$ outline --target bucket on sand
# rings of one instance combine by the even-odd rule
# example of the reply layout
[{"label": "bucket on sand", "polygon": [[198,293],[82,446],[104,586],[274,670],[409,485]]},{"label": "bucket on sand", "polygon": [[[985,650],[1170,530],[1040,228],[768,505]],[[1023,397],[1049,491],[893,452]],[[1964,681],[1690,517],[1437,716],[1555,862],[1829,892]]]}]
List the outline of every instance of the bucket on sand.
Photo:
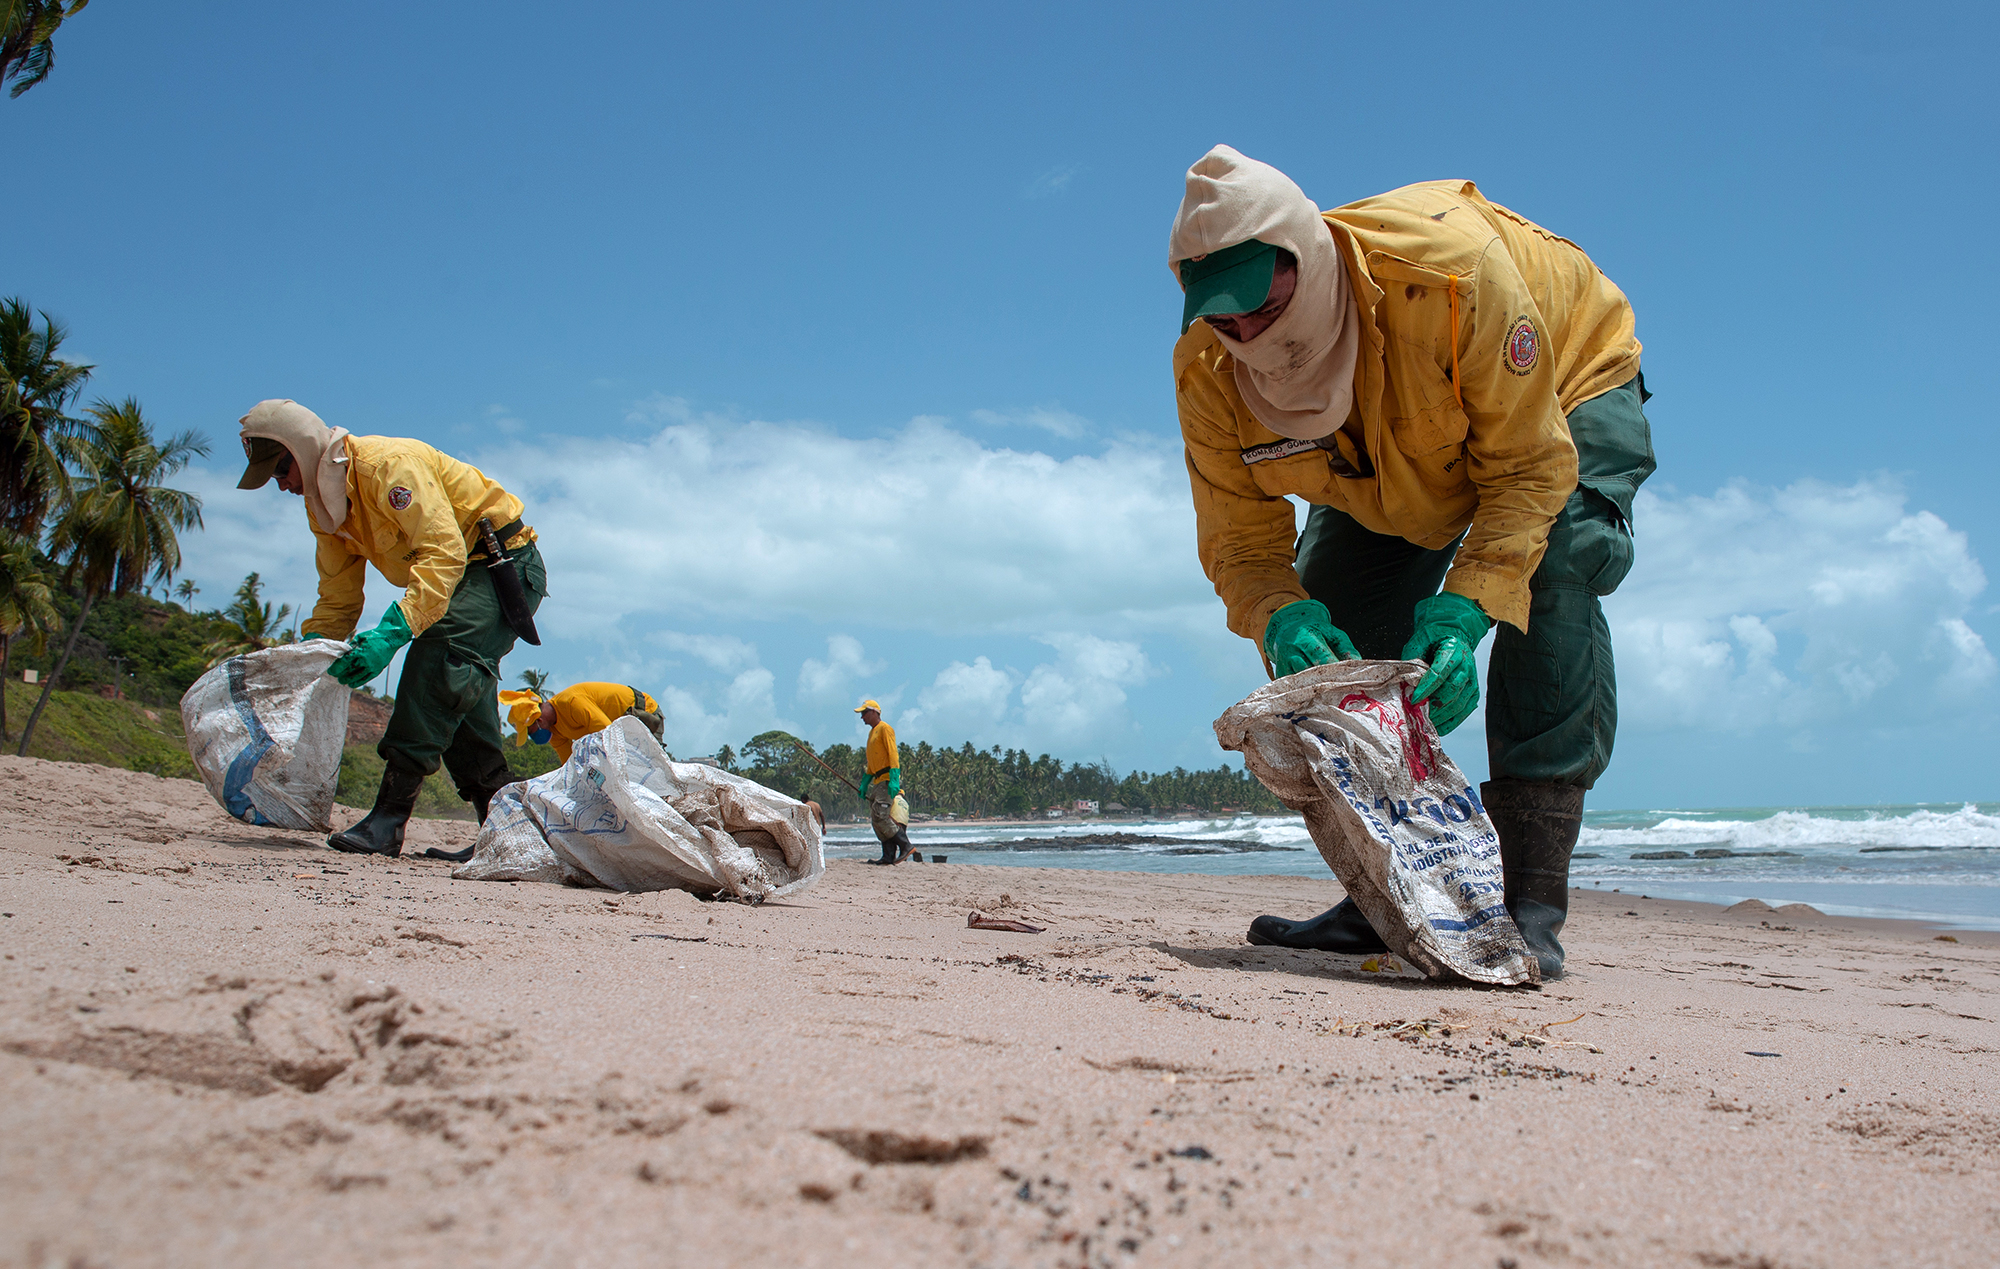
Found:
[{"label": "bucket on sand", "polygon": [[933,853],[931,858],[931,862],[936,863],[947,863],[947,855]]}]

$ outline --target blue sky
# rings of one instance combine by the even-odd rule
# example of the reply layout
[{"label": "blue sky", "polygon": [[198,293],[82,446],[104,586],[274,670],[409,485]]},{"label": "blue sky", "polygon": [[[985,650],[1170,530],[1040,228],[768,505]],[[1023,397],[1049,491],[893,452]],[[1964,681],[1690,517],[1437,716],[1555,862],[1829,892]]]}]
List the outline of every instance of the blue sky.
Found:
[{"label": "blue sky", "polygon": [[[0,287],[66,320],[103,396],[137,395],[162,427],[199,427],[219,441],[186,571],[216,603],[253,567],[287,600],[310,603],[310,553],[298,504],[231,489],[234,419],[259,398],[289,395],[353,431],[418,436],[479,464],[527,498],[553,568],[545,649],[517,651],[506,668],[638,681],[670,701],[670,748],[699,753],[780,724],[822,742],[852,736],[851,697],[879,695],[907,737],[1015,745],[1132,768],[1217,762],[1210,721],[1263,677],[1251,645],[1230,636],[1195,560],[1168,365],[1179,302],[1164,250],[1185,167],[1217,141],[1278,165],[1327,207],[1415,180],[1458,176],[1584,246],[1636,304],[1661,467],[1639,512],[1639,567],[1609,608],[1619,643],[1624,727],[1600,808],[1994,798],[1999,613],[1982,564],[2000,553],[1989,369],[1996,327],[1979,266],[1995,185],[1991,10],[1969,6],[1429,6],[1421,17],[1304,6],[539,6],[488,4],[93,6],[61,31],[55,75],[4,111],[10,138],[36,138],[31,195],[7,200],[10,252]],[[1450,745],[1474,776],[1484,768],[1477,718]]]}]

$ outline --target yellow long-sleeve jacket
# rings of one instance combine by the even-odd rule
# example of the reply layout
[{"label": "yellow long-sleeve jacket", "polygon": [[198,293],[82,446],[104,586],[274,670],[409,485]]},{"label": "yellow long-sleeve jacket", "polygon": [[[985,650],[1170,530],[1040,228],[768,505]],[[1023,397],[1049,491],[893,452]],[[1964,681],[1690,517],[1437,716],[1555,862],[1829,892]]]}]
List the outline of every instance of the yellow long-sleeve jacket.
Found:
[{"label": "yellow long-sleeve jacket", "polygon": [[871,729],[866,746],[866,763],[868,774],[872,777],[884,777],[890,769],[898,769],[900,765],[899,756],[894,729],[884,720],[878,723]]},{"label": "yellow long-sleeve jacket", "polygon": [[[365,565],[371,563],[392,583],[407,588],[399,604],[413,635],[419,635],[443,616],[470,556],[484,554],[476,540],[478,519],[487,517],[497,531],[522,518],[523,503],[475,468],[411,438],[345,436],[348,516],[337,532],[325,533],[314,523],[319,594],[312,616],[300,626],[301,633],[345,640],[354,632],[364,605]],[[534,530],[523,528],[502,545],[508,547],[535,539]]]},{"label": "yellow long-sleeve jacket", "polygon": [[572,685],[550,698],[555,710],[550,742],[559,759],[568,761],[575,741],[603,730],[633,707],[636,699],[641,710],[657,713],[658,706],[653,697],[630,686],[603,682],[588,682]]},{"label": "yellow long-sleeve jacket", "polygon": [[1235,386],[1233,359],[1205,323],[1194,323],[1175,346],[1173,364],[1202,565],[1227,607],[1229,629],[1261,645],[1266,622],[1279,607],[1308,598],[1294,570],[1295,516],[1287,495],[1341,509],[1369,529],[1438,550],[1466,532],[1443,588],[1476,600],[1490,617],[1527,629],[1530,579],[1545,550],[1550,525],[1577,484],[1577,458],[1564,415],[1577,405],[1633,378],[1642,352],[1627,298],[1576,245],[1485,199],[1470,181],[1415,184],[1324,213],[1349,273],[1362,329],[1354,413],[1336,438],[1344,466],[1371,476],[1338,476],[1327,451],[1300,444],[1291,455],[1247,463],[1245,452],[1284,440],[1255,420]]}]

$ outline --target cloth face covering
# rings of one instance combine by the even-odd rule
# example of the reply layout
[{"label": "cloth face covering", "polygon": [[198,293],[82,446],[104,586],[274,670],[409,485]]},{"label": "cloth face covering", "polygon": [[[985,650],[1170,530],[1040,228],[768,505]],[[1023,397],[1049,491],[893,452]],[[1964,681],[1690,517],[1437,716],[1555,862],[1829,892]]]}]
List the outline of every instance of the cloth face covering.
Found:
[{"label": "cloth face covering", "polygon": [[1246,343],[1215,332],[1235,360],[1235,381],[1254,417],[1273,432],[1290,439],[1317,440],[1334,433],[1347,419],[1353,405],[1353,379],[1359,351],[1359,321],[1345,265],[1319,210],[1284,173],[1219,144],[1188,170],[1186,194],[1171,231],[1169,264],[1178,279],[1180,262],[1254,239],[1289,251],[1298,263],[1296,291],[1276,323]]},{"label": "cloth face covering", "polygon": [[315,527],[328,534],[336,533],[347,518],[345,437],[350,434],[347,429],[329,427],[312,411],[289,399],[272,399],[261,402],[240,419],[242,439],[267,438],[280,442],[293,456],[302,478],[304,498]]}]

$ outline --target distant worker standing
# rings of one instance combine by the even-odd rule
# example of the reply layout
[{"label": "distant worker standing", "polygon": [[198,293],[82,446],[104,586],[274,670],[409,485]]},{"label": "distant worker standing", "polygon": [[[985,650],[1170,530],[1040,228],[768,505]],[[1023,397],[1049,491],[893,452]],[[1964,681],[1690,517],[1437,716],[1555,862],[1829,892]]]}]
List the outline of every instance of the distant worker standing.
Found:
[{"label": "distant worker standing", "polygon": [[604,730],[616,719],[627,715],[637,718],[659,741],[664,742],[664,717],[655,699],[636,687],[605,682],[578,683],[546,698],[529,691],[500,691],[499,704],[507,709],[509,722],[516,730],[516,747],[530,742],[550,744],[561,761],[569,760],[575,741]]},{"label": "distant worker standing", "polygon": [[[1416,184],[1322,213],[1282,172],[1219,145],[1189,170],[1168,259],[1186,295],[1173,366],[1202,566],[1227,607],[1229,628],[1259,644],[1274,678],[1338,660],[1403,658],[1430,663],[1412,694],[1444,734],[1478,708],[1476,647],[1497,621],[1486,722],[1491,774],[1480,795],[1498,833],[1506,907],[1549,978],[1561,975],[1570,865],[1585,797],[1611,758],[1617,708],[1610,636],[1599,601],[1621,582],[1634,562],[1630,525],[1636,488],[1655,468],[1631,304],[1580,248],[1486,198],[1468,181]],[[1372,951],[1384,945],[1350,899],[1310,921],[1258,917],[1250,942],[1335,951]],[[1295,543],[1294,497],[1311,508]]]},{"label": "distant worker standing", "polygon": [[[493,794],[510,782],[496,701],[500,662],[520,636],[539,643],[531,617],[545,594],[546,578],[534,531],[523,523],[523,503],[476,469],[414,439],[351,435],[291,400],[266,400],[240,420],[247,465],[239,488],[257,489],[275,477],[282,490],[304,497],[317,550],[319,599],[301,634],[353,642],[326,672],[349,687],[359,687],[381,674],[397,650],[408,647],[391,717],[377,750],[386,763],[375,806],[363,820],[328,839],[329,847],[347,853],[399,856],[407,823],[425,778],[443,765],[483,823]],[[390,582],[407,588],[375,628],[353,635],[363,608],[366,565],[371,564]]]},{"label": "distant worker standing", "polygon": [[866,767],[859,792],[869,807],[871,825],[882,847],[881,859],[866,862],[883,865],[897,864],[908,858],[914,849],[906,827],[895,819],[894,803],[901,790],[900,762],[894,729],[881,718],[879,702],[870,699],[855,710],[870,729],[865,758]]}]

